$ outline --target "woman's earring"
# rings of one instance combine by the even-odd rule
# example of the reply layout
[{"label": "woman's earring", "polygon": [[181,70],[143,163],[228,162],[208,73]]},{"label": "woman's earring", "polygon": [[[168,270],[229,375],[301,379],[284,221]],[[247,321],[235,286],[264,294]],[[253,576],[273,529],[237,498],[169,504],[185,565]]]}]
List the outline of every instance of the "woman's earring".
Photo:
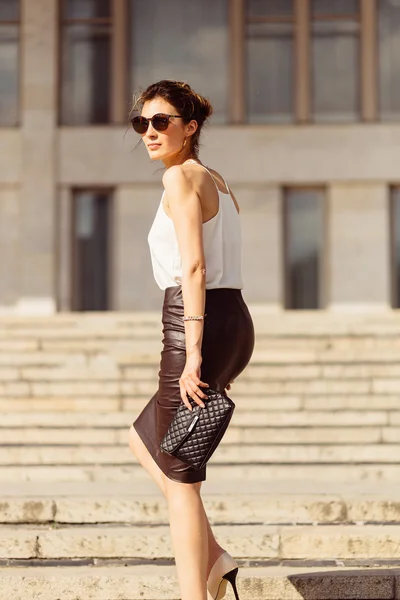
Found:
[{"label": "woman's earring", "polygon": [[183,145],[183,147],[185,147],[187,142],[187,138],[185,138]]}]

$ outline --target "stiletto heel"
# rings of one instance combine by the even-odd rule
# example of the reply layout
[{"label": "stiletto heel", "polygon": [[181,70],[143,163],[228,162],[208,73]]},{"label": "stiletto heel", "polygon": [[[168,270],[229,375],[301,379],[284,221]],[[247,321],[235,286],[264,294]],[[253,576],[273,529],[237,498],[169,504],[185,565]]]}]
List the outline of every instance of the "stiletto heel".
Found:
[{"label": "stiletto heel", "polygon": [[236,600],[240,600],[237,589],[236,584],[236,579],[238,572],[238,568],[236,568],[231,571],[227,573],[223,576],[223,578],[231,583],[235,596]]},{"label": "stiletto heel", "polygon": [[207,581],[207,587],[209,596],[208,600],[221,600],[225,597],[228,579],[224,579],[224,576],[234,571],[238,567],[238,563],[235,560],[226,550],[215,562],[210,571]]}]

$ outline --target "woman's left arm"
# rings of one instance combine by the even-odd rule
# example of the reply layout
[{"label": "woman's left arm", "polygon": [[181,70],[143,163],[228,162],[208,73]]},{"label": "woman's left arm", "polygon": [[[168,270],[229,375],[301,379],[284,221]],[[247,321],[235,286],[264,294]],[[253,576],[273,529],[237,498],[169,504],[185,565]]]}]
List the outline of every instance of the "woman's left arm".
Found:
[{"label": "woman's left arm", "polygon": [[[185,315],[204,315],[205,307],[205,297],[206,269],[203,244],[202,219],[202,214],[200,198],[181,166],[177,165],[169,168],[163,176],[163,184],[175,230],[182,263],[182,291]],[[200,405],[204,407],[201,399],[207,397],[199,386],[208,387],[200,378],[202,357],[201,352],[204,320],[185,321],[186,357],[186,364],[180,380],[181,397],[186,406],[191,409],[186,393]]]}]

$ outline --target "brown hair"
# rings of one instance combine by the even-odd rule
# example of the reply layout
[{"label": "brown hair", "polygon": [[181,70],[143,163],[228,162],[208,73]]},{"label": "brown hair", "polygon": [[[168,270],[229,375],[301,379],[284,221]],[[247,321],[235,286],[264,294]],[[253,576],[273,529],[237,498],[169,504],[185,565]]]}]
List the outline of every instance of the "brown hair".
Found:
[{"label": "brown hair", "polygon": [[191,145],[191,154],[197,157],[199,149],[199,140],[202,127],[208,117],[210,117],[213,111],[211,104],[206,98],[193,91],[189,84],[180,81],[172,80],[162,80],[150,85],[146,90],[140,92],[140,93],[134,101],[131,112],[141,109],[145,102],[158,98],[162,98],[171,104],[183,118],[184,123],[188,123],[192,120],[197,121],[198,127],[195,133],[190,137]]}]

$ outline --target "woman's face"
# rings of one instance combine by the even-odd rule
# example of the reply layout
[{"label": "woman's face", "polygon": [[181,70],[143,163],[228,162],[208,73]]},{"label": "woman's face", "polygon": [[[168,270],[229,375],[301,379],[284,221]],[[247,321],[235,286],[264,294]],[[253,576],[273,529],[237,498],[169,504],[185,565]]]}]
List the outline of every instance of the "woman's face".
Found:
[{"label": "woman's face", "polygon": [[[183,149],[186,138],[193,134],[197,127],[197,121],[192,121],[188,124],[184,123],[182,118],[171,117],[169,121],[167,129],[163,131],[157,131],[150,121],[147,131],[142,136],[151,160],[162,160],[169,159],[176,155]],[[162,98],[156,98],[147,102],[143,106],[141,115],[146,118],[150,118],[159,113],[171,115],[176,115],[180,113],[170,104]],[[186,145],[189,149],[189,138]]]}]

